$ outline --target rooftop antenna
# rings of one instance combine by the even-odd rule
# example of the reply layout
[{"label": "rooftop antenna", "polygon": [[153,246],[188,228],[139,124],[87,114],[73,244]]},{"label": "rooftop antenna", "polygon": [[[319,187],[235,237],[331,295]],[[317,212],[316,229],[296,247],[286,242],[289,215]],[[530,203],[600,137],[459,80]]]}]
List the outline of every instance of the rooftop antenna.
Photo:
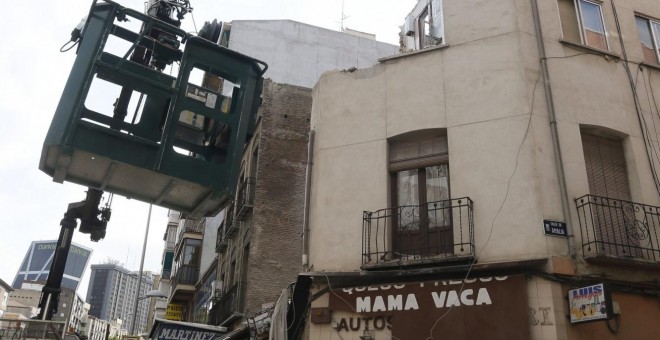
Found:
[{"label": "rooftop antenna", "polygon": [[344,20],[350,17],[351,16],[346,16],[345,13],[344,8],[345,0],[342,0],[341,21],[340,19],[341,31],[342,32],[346,31],[345,30],[344,24]]}]

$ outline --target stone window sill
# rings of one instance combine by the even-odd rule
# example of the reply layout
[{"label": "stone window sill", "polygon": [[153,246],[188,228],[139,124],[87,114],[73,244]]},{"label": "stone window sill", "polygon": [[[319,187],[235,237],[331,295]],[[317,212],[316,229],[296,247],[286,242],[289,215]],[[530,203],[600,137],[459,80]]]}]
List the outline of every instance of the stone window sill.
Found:
[{"label": "stone window sill", "polygon": [[621,56],[617,54],[607,51],[595,48],[585,45],[578,43],[573,42],[562,39],[560,39],[559,42],[564,45],[587,53],[604,56],[606,59],[611,58],[616,60],[620,60]]},{"label": "stone window sill", "polygon": [[408,57],[410,56],[422,54],[430,52],[444,49],[450,46],[451,45],[445,44],[442,45],[425,48],[420,50],[416,50],[408,52],[404,52],[394,55],[381,58],[378,59],[378,62],[384,62],[396,59]]}]

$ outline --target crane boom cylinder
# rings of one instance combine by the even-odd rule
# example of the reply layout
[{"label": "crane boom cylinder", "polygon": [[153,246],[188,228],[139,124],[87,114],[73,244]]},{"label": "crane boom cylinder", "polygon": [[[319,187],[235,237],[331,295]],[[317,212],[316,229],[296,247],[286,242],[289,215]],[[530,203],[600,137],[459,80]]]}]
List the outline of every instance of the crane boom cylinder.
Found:
[{"label": "crane boom cylinder", "polygon": [[88,233],[93,241],[97,241],[105,236],[105,231],[110,215],[110,208],[98,208],[102,197],[103,192],[89,187],[86,198],[84,201],[69,204],[67,211],[60,223],[61,227],[60,233],[54,254],[46,284],[43,288],[39,305],[40,309],[39,319],[50,320],[57,310],[62,281],[67,259],[71,244],[73,235],[77,226],[77,220],[81,219],[81,232]]},{"label": "crane boom cylinder", "polygon": [[[61,288],[61,284],[68,254],[76,224],[75,220],[71,221],[65,217],[61,222],[61,229],[48,277],[46,284],[43,288],[39,305],[40,309],[39,319],[46,320],[51,320],[53,315],[57,310]],[[62,272],[62,275],[57,274]]]}]

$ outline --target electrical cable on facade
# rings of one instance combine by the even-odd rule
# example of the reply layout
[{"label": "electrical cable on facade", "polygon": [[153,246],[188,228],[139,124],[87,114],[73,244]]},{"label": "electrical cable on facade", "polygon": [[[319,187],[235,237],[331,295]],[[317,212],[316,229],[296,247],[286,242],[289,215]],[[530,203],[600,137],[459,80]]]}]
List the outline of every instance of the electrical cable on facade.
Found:
[{"label": "electrical cable on facade", "polygon": [[[635,105],[635,109],[643,136],[644,143],[652,174],[654,179],[657,192],[660,196],[660,179],[653,160],[653,156],[649,150],[649,148],[654,149],[654,145],[652,140],[640,106],[640,100],[632,75],[629,65],[630,61],[628,59],[625,45],[623,39],[621,27],[616,6],[614,0],[610,2],[614,17],[616,29],[618,34],[618,38],[622,51],[624,68],[628,77],[628,81],[632,92]],[[655,138],[658,139],[657,133]]]}]

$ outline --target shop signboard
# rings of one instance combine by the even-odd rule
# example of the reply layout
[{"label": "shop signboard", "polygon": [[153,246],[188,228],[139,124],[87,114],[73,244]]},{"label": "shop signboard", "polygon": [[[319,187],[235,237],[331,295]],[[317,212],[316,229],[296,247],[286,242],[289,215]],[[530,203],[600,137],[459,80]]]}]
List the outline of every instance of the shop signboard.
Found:
[{"label": "shop signboard", "polygon": [[595,285],[577,288],[568,291],[568,298],[570,309],[570,319],[571,323],[578,323],[592,321],[604,320],[609,319],[612,314],[612,300],[610,295],[603,283]]},{"label": "shop signboard", "polygon": [[155,319],[153,326],[149,334],[149,338],[153,340],[220,340],[227,332],[226,327],[214,326],[203,324],[159,319]]},{"label": "shop signboard", "polygon": [[182,321],[183,319],[183,305],[175,304],[169,304],[167,305],[166,314],[166,319],[169,320],[178,321]]},{"label": "shop signboard", "polygon": [[336,331],[345,338],[360,336],[366,331],[383,331],[391,334],[393,339],[424,339],[428,338],[443,339],[493,339],[492,330],[498,329],[497,339],[530,339],[526,282],[525,276],[519,276],[488,277],[448,280],[399,283],[384,283],[370,286],[333,289],[329,296],[329,307],[332,312]]}]

